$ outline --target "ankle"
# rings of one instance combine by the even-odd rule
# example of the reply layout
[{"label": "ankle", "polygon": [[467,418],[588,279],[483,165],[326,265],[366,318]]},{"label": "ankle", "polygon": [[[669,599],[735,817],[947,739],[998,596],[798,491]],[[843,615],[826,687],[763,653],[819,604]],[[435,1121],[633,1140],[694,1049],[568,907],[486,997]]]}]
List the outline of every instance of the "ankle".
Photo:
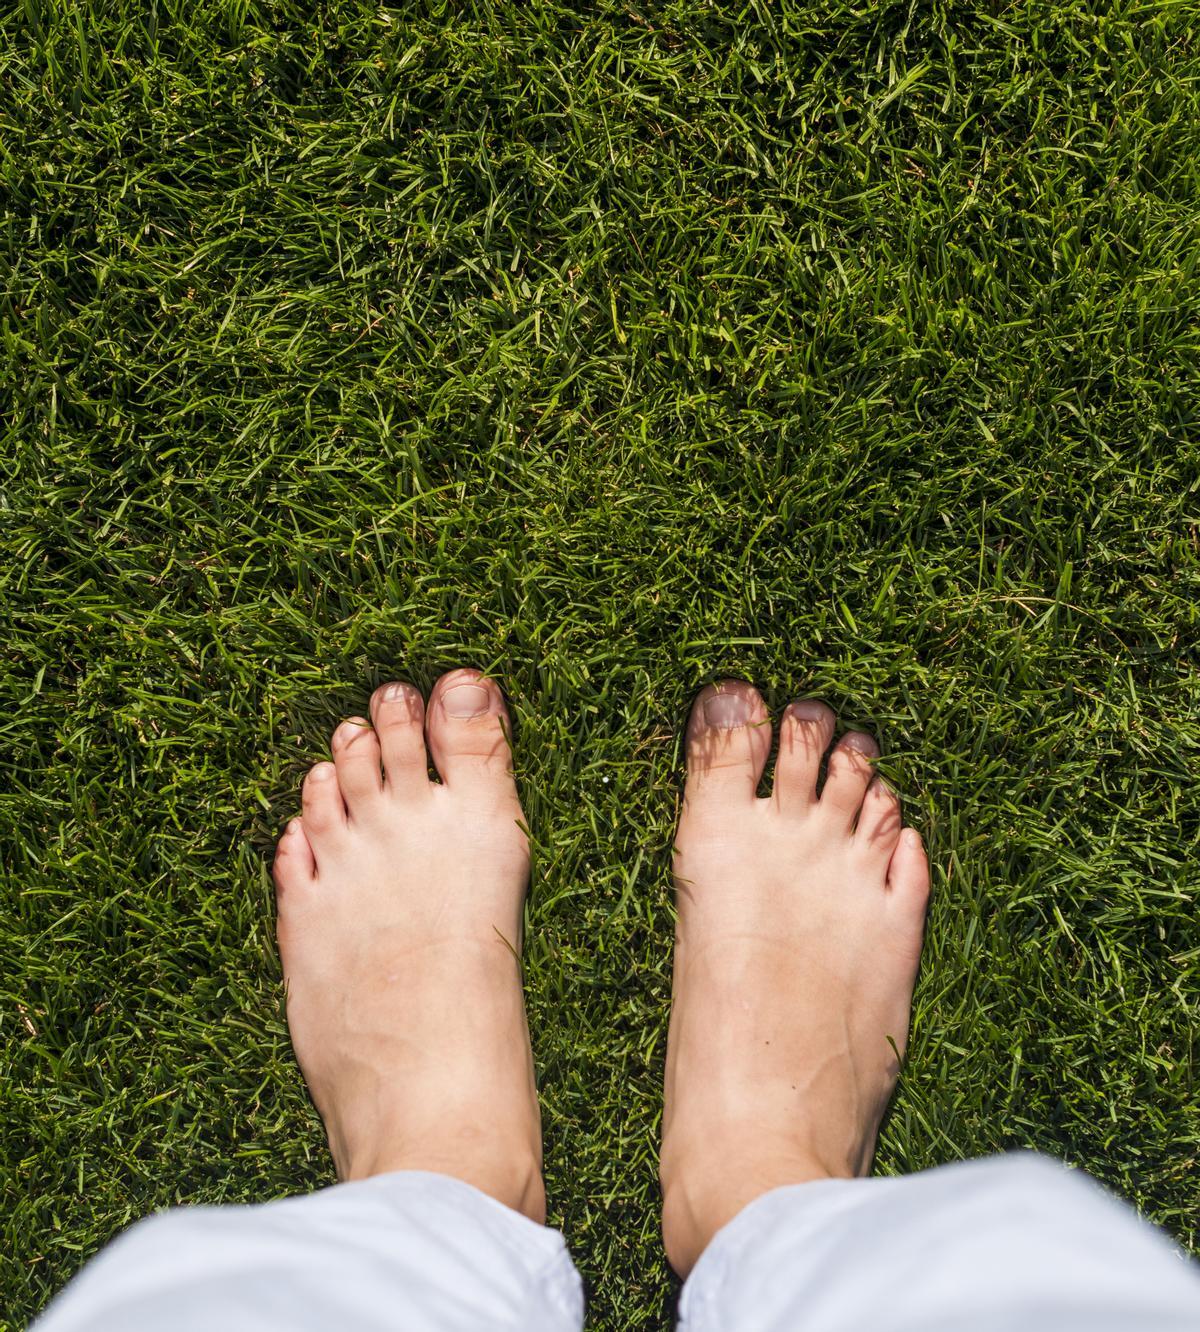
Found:
[{"label": "ankle", "polygon": [[546,1204],[540,1151],[535,1145],[503,1146],[496,1142],[477,1141],[408,1146],[400,1150],[380,1149],[339,1158],[335,1155],[339,1178],[346,1182],[396,1172],[421,1172],[445,1175],[460,1180],[539,1224],[545,1224]]},{"label": "ankle", "polygon": [[660,1174],[663,1198],[662,1226],[664,1246],[670,1266],[684,1279],[715,1235],[753,1201],[776,1188],[826,1179],[852,1177],[853,1171],[828,1168],[814,1156],[784,1148],[779,1150],[738,1148],[729,1150],[712,1145],[699,1152],[683,1150],[664,1154]]}]

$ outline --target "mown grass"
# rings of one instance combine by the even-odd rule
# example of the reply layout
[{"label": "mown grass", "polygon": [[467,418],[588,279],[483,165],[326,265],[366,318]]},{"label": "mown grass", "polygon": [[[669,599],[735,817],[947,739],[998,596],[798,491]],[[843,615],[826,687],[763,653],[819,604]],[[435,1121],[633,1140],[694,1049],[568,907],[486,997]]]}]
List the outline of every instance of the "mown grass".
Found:
[{"label": "mown grass", "polygon": [[266,863],[304,768],[377,681],[475,663],[503,676],[515,715],[517,762],[537,850],[526,971],[545,1113],[549,1196],[591,1286],[593,1328],[665,1328],[673,1290],[656,1239],[656,1138],[669,981],[669,849],[678,797],[680,724],[694,689],[723,672],[753,677],[777,706],[801,691],[878,730],[911,817],[929,837],[937,875],[909,1067],[877,1160],[888,1173],[1025,1144],[1085,1166],[1193,1246],[1200,1196],[1195,1085],[1198,683],[1197,204],[1200,62],[1192,6],[1175,3],[704,3],[300,5],[288,0],[21,0],[0,19],[0,179],[3,191],[2,717],[7,748],[0,941],[3,1327],[18,1327],[105,1240],[131,1219],[173,1202],[263,1199],[328,1183],[332,1171],[285,1038]]}]

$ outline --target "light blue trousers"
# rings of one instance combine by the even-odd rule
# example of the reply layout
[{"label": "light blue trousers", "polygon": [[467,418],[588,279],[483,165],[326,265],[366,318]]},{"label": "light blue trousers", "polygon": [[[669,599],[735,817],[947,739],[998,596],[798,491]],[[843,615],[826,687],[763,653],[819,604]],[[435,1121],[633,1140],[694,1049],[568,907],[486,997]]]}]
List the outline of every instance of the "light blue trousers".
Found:
[{"label": "light blue trousers", "polygon": [[[685,1285],[680,1304],[680,1332],[1177,1332],[1200,1330],[1200,1274],[1163,1236],[1085,1177],[1035,1155],[1018,1154],[945,1167],[908,1177],[810,1183],[773,1190],[748,1206],[714,1238]],[[560,1233],[532,1223],[460,1181],[430,1173],[396,1173],[258,1206],[178,1209],[141,1222],[105,1250],[55,1300],[37,1325],[37,1332],[436,1332],[579,1332],[584,1318],[582,1286]]]}]

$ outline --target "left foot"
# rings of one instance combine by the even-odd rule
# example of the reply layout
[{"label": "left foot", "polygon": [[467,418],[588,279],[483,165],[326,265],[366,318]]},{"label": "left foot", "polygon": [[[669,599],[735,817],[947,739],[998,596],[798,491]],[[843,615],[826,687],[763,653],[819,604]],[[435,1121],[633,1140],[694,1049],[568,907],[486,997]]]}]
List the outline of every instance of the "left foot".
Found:
[{"label": "left foot", "polygon": [[[530,852],[510,765],[507,713],[498,687],[475,671],[459,670],[440,678],[426,707],[418,690],[404,683],[385,684],[371,699],[372,722],[357,717],[341,724],[332,738],[333,761],[316,764],[303,782],[303,818],[294,819],[279,844],[274,869],[278,898],[278,937],[287,987],[288,1020],[294,1049],[326,1128],[340,1178],[353,1179],[390,1171],[426,1170],[458,1177],[538,1221],[544,1220],[540,1125],[518,957]],[[429,780],[430,756],[442,780]]]}]

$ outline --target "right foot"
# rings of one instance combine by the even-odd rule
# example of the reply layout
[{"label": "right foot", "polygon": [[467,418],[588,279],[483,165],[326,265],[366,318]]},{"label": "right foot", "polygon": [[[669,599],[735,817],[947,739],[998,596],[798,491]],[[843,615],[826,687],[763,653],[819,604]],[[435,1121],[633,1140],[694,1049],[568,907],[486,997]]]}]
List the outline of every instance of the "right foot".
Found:
[{"label": "right foot", "polygon": [[876,743],[865,733],[846,733],[831,752],[824,787],[817,791],[820,761],[834,734],[834,713],[820,702],[794,702],[783,715],[773,793],[762,800],[755,793],[771,747],[770,719],[757,691],[742,682],[728,681],[700,693],[688,728],[688,777],[675,854],[678,917],[661,1160],[664,1241],[671,1264],[685,1276],[715,1233],[753,1199],[780,1185],[866,1174],[905,1044],[929,887],[928,866],[919,834],[903,827],[897,798],[872,771]]},{"label": "right foot", "polygon": [[[424,1170],[456,1176],[539,1222],[544,1219],[540,1126],[518,957],[530,852],[511,770],[505,704],[495,683],[465,669],[440,678],[427,708],[415,687],[398,683],[382,686],[371,700],[372,723],[357,717],[341,724],[332,738],[333,760],[311,768],[303,785],[303,817],[292,820],[277,850],[278,937],[287,987],[288,1022],[296,1055],[326,1126],[339,1177],[350,1180],[389,1171]],[[442,780],[435,784],[427,776],[430,755]]]}]

